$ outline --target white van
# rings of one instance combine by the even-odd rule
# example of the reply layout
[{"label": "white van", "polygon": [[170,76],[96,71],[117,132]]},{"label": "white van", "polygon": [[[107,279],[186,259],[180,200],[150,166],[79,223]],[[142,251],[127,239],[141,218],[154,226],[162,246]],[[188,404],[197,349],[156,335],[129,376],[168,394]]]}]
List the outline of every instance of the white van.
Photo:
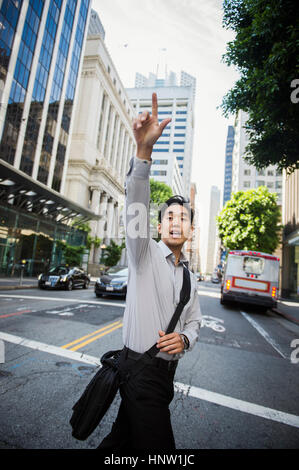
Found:
[{"label": "white van", "polygon": [[221,289],[221,304],[232,301],[250,304],[254,304],[266,307],[276,307],[279,285],[279,258],[269,254],[258,252],[243,250],[235,250],[229,252],[225,266]]}]

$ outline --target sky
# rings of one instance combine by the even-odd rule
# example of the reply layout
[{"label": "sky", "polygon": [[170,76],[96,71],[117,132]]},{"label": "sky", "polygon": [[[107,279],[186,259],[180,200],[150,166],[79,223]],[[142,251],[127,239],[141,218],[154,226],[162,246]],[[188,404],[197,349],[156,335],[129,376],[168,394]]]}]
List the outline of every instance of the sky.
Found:
[{"label": "sky", "polygon": [[197,78],[197,82],[194,115],[194,132],[192,180],[197,186],[197,203],[199,211],[199,218],[202,264],[205,264],[209,215],[210,191],[212,184],[221,188],[221,205],[224,178],[225,146],[228,125],[233,125],[234,115],[227,119],[223,116],[221,109],[217,109],[221,104],[223,96],[231,89],[238,78],[237,70],[223,63],[222,56],[225,52],[227,43],[233,39],[233,33],[222,28],[222,0],[92,0],[92,8],[98,13],[106,33],[105,43],[123,84],[127,88],[134,87],[136,71],[146,76],[151,72],[155,73],[162,49],[166,49],[165,54],[168,70],[176,72],[179,83],[181,69]]}]

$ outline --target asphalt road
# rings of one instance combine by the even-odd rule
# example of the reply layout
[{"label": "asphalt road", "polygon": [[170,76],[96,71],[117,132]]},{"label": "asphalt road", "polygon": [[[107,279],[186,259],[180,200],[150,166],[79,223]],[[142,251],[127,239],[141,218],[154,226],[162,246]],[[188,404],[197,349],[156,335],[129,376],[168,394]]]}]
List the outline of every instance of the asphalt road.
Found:
[{"label": "asphalt road", "polygon": [[[224,307],[219,304],[219,286],[201,282],[198,286],[201,307],[204,320],[199,339],[194,348],[181,359],[175,377],[176,394],[170,408],[177,449],[299,449],[299,369],[291,342],[299,337],[299,327],[269,311],[265,312],[244,306]],[[108,350],[122,348],[122,317],[125,304],[123,300],[105,297],[97,300],[91,286],[88,290],[60,291],[21,290],[0,292],[0,339],[5,343],[5,362],[0,365],[0,449],[94,449],[108,432],[115,418],[120,400],[118,396],[101,424],[87,441],[81,442],[72,438],[69,422],[74,404],[95,372],[100,356]]]}]

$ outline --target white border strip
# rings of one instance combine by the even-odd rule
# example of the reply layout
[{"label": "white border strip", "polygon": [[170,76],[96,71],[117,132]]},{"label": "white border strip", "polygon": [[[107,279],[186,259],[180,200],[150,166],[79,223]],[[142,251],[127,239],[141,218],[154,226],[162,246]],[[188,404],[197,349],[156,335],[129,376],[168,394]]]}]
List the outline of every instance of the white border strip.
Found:
[{"label": "white border strip", "polygon": [[[299,416],[294,415],[258,405],[248,402],[193,386],[191,386],[177,382],[174,383],[176,393],[180,392],[187,396],[193,397],[199,399],[230,408],[235,410],[264,418],[298,428],[299,428]],[[100,365],[99,359],[95,357],[82,354],[58,347],[30,340],[16,336],[0,332],[0,339],[12,343],[60,356],[69,358],[81,362],[91,364],[96,366]]]},{"label": "white border strip", "polygon": [[276,342],[270,336],[253,318],[241,310],[240,312],[245,319],[258,331],[271,346],[285,359],[288,359],[285,355],[280,349]]}]

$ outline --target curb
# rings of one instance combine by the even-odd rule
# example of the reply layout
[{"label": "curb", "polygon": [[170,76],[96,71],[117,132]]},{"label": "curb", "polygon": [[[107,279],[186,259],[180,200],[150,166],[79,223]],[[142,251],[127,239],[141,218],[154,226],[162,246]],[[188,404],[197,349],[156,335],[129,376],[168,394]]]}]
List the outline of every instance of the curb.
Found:
[{"label": "curb", "polygon": [[291,316],[282,312],[276,308],[272,308],[271,310],[275,313],[281,316],[282,316],[288,320],[298,325],[299,325],[299,320],[298,320]]},{"label": "curb", "polygon": [[[38,289],[38,285],[34,284],[35,285],[25,285],[19,286],[21,285],[0,286],[0,291],[13,290],[31,289]],[[95,283],[95,281],[91,281],[90,284],[90,288],[91,286],[93,287]]]},{"label": "curb", "polygon": [[38,286],[34,285],[24,285],[20,286],[0,286],[0,290],[12,290],[29,289],[38,288]]}]

